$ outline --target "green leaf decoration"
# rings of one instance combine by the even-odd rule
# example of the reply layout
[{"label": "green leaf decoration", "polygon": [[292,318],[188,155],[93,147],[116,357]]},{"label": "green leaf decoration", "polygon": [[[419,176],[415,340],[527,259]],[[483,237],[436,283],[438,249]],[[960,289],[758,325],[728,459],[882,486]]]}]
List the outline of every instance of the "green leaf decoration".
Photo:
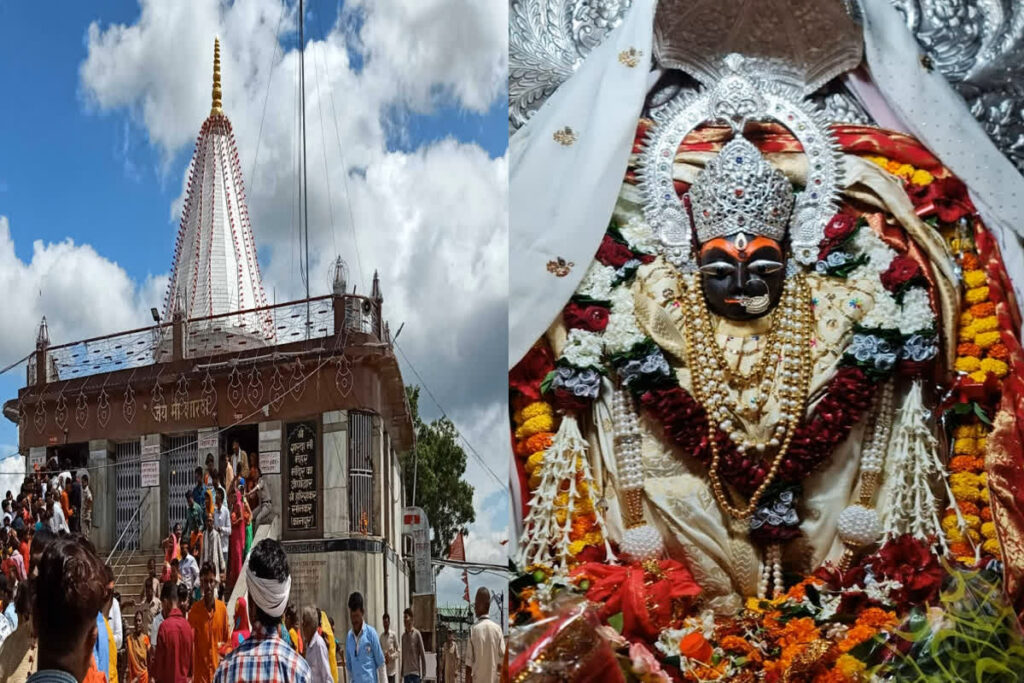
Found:
[{"label": "green leaf decoration", "polygon": [[615,629],[615,631],[621,634],[623,629],[623,614],[620,612],[609,617],[607,621],[608,625]]}]

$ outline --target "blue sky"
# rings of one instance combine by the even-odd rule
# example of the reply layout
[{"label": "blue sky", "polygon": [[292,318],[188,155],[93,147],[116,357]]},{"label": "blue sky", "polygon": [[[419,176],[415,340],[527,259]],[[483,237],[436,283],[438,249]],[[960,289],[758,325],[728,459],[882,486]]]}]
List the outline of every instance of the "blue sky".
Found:
[{"label": "blue sky", "polygon": [[[138,97],[114,98],[99,84],[84,81],[81,66],[101,45],[88,29],[96,21],[99,34],[116,39],[115,25],[137,28],[150,37],[161,30],[160,20],[145,22],[145,11],[174,13],[173,2],[121,0],[99,3],[46,3],[0,0],[0,215],[7,219],[17,267],[29,273],[38,240],[44,249],[71,239],[82,257],[102,262],[107,271],[123,269],[131,302],[140,312],[162,304],[162,290],[146,291],[144,283],[169,271],[178,220],[173,211],[202,119],[183,112],[172,119],[191,132],[192,140],[170,139],[144,112],[145,101],[161,84],[141,86]],[[384,65],[403,64],[403,54],[389,54],[370,37],[366,45],[346,44],[349,78],[368,85],[375,65],[377,85],[364,91],[379,98],[380,144],[359,140],[353,147],[366,143],[371,177],[408,185],[402,174],[420,173],[420,179],[461,172],[467,184],[487,177],[495,196],[464,211],[477,213],[459,220],[478,232],[481,245],[470,245],[477,233],[453,237],[452,249],[473,247],[466,258],[483,259],[482,246],[505,234],[496,217],[504,214],[504,158],[508,147],[504,82],[477,68],[455,78],[440,68],[451,55],[435,58],[436,73],[409,73],[409,82],[426,82],[425,95],[385,87],[388,74],[405,72]],[[502,435],[492,433],[504,421],[500,386],[473,394],[451,379],[465,363],[464,346],[444,350],[448,359],[439,359],[428,341],[433,323],[451,329],[451,323],[415,317],[426,307],[417,298],[421,286],[407,283],[403,274],[423,270],[408,262],[389,270],[379,265],[395,317],[407,322],[402,345],[462,431],[482,453],[501,453]],[[0,368],[28,353],[40,314],[75,338],[88,335],[71,320],[62,325],[47,278],[23,282],[20,298],[0,298]],[[363,260],[376,265],[391,251],[385,235],[408,229],[424,207],[389,207],[366,178],[350,184],[359,224],[375,224],[359,236]],[[287,250],[287,238],[268,229],[270,211],[254,205],[276,201],[247,178],[254,228],[265,279],[283,281],[289,265],[274,256]],[[242,94],[236,81],[225,86],[235,90],[236,111],[228,110],[238,134],[244,175],[250,174],[253,114],[262,107],[266,83],[246,83]],[[395,3],[395,8],[380,9],[373,29],[405,30],[400,22],[416,20],[425,40],[445,43],[446,17],[423,30],[420,5]],[[262,0],[223,4],[193,0],[206,14],[222,18],[221,36]],[[0,403],[15,396],[24,379],[24,366],[0,376]],[[491,377],[503,377],[505,352],[500,349],[467,361],[488,368]],[[337,17],[315,17],[315,2],[306,37],[324,42]],[[106,78],[145,83],[129,59],[115,61]],[[468,474],[490,503],[499,487],[473,464]],[[481,45],[464,59],[479,63],[481,54],[500,66],[505,47]],[[0,417],[0,458],[17,442],[14,426]],[[364,15],[348,13],[340,35],[362,35]],[[270,162],[255,168],[261,180],[275,173],[287,180],[288,169],[270,168]],[[495,310],[494,299],[467,303],[467,319],[479,309]],[[337,95],[345,120],[356,117],[346,91]],[[504,271],[494,273],[487,290],[498,294],[507,281]],[[162,60],[174,68],[176,55],[142,55],[139,64]],[[71,308],[80,292],[71,287],[58,295]],[[486,522],[488,534],[506,523],[493,514]],[[209,98],[208,81],[197,78],[198,97]],[[280,40],[286,52],[298,46],[293,33]],[[507,471],[500,454],[489,464],[499,474]],[[425,415],[432,418],[440,412],[428,401],[422,402]],[[462,27],[471,36],[485,32],[478,26]],[[268,130],[260,144],[269,145],[273,130]],[[394,230],[384,230],[388,220],[398,221]],[[319,125],[313,112],[307,126]],[[118,46],[104,46],[117,57]],[[310,164],[319,161],[311,149]]]}]

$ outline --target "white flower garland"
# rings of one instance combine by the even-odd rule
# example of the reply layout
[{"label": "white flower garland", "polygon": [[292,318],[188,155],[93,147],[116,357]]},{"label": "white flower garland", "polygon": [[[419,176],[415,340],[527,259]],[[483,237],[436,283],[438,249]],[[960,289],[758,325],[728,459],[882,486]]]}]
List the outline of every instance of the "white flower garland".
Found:
[{"label": "white flower garland", "polygon": [[619,227],[619,232],[628,245],[633,251],[653,255],[657,254],[659,250],[658,244],[651,229],[641,217],[637,216],[632,216],[625,224]]},{"label": "white flower garland", "polygon": [[613,282],[616,276],[616,271],[613,267],[604,265],[595,259],[592,263],[576,291],[577,295],[589,297],[596,300],[606,301],[610,299]]},{"label": "white flower garland", "polygon": [[599,370],[602,366],[602,340],[599,334],[581,329],[574,329],[569,332],[563,355],[564,359],[577,368],[585,368],[592,367]]},{"label": "white flower garland", "polygon": [[645,337],[640,331],[634,313],[634,301],[631,288],[621,285],[614,289],[611,295],[611,310],[608,324],[604,332],[604,348],[607,353],[612,354],[627,352],[637,344],[643,341]]}]

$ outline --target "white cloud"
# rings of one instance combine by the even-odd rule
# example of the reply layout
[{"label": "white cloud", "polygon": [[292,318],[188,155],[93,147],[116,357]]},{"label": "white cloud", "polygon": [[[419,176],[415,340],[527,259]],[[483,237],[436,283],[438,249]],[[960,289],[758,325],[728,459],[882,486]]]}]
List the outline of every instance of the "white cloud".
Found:
[{"label": "white cloud", "polygon": [[58,243],[33,242],[32,258],[26,263],[16,255],[8,219],[0,215],[0,305],[0,318],[5,326],[0,338],[0,367],[21,358],[33,350],[40,320],[45,314],[52,343],[59,344],[108,333],[136,328],[150,321],[149,308],[161,302],[167,279],[165,275],[148,277],[141,285],[132,280],[118,264],[100,256],[90,245],[77,245],[70,238]]},{"label": "white cloud", "polygon": [[16,453],[16,446],[10,446],[0,445],[0,496],[4,496],[8,490],[17,495],[24,480],[25,474],[25,458],[21,455]]}]

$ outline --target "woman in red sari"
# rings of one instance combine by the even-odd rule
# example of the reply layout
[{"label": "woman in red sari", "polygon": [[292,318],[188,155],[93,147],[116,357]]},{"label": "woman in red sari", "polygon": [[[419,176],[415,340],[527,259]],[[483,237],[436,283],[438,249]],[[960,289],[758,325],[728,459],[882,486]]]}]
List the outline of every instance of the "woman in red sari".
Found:
[{"label": "woman in red sari", "polygon": [[231,528],[229,543],[229,560],[227,584],[227,591],[231,591],[242,569],[245,537],[245,524],[241,492],[233,485],[228,495],[232,498],[232,506],[230,514]]}]

